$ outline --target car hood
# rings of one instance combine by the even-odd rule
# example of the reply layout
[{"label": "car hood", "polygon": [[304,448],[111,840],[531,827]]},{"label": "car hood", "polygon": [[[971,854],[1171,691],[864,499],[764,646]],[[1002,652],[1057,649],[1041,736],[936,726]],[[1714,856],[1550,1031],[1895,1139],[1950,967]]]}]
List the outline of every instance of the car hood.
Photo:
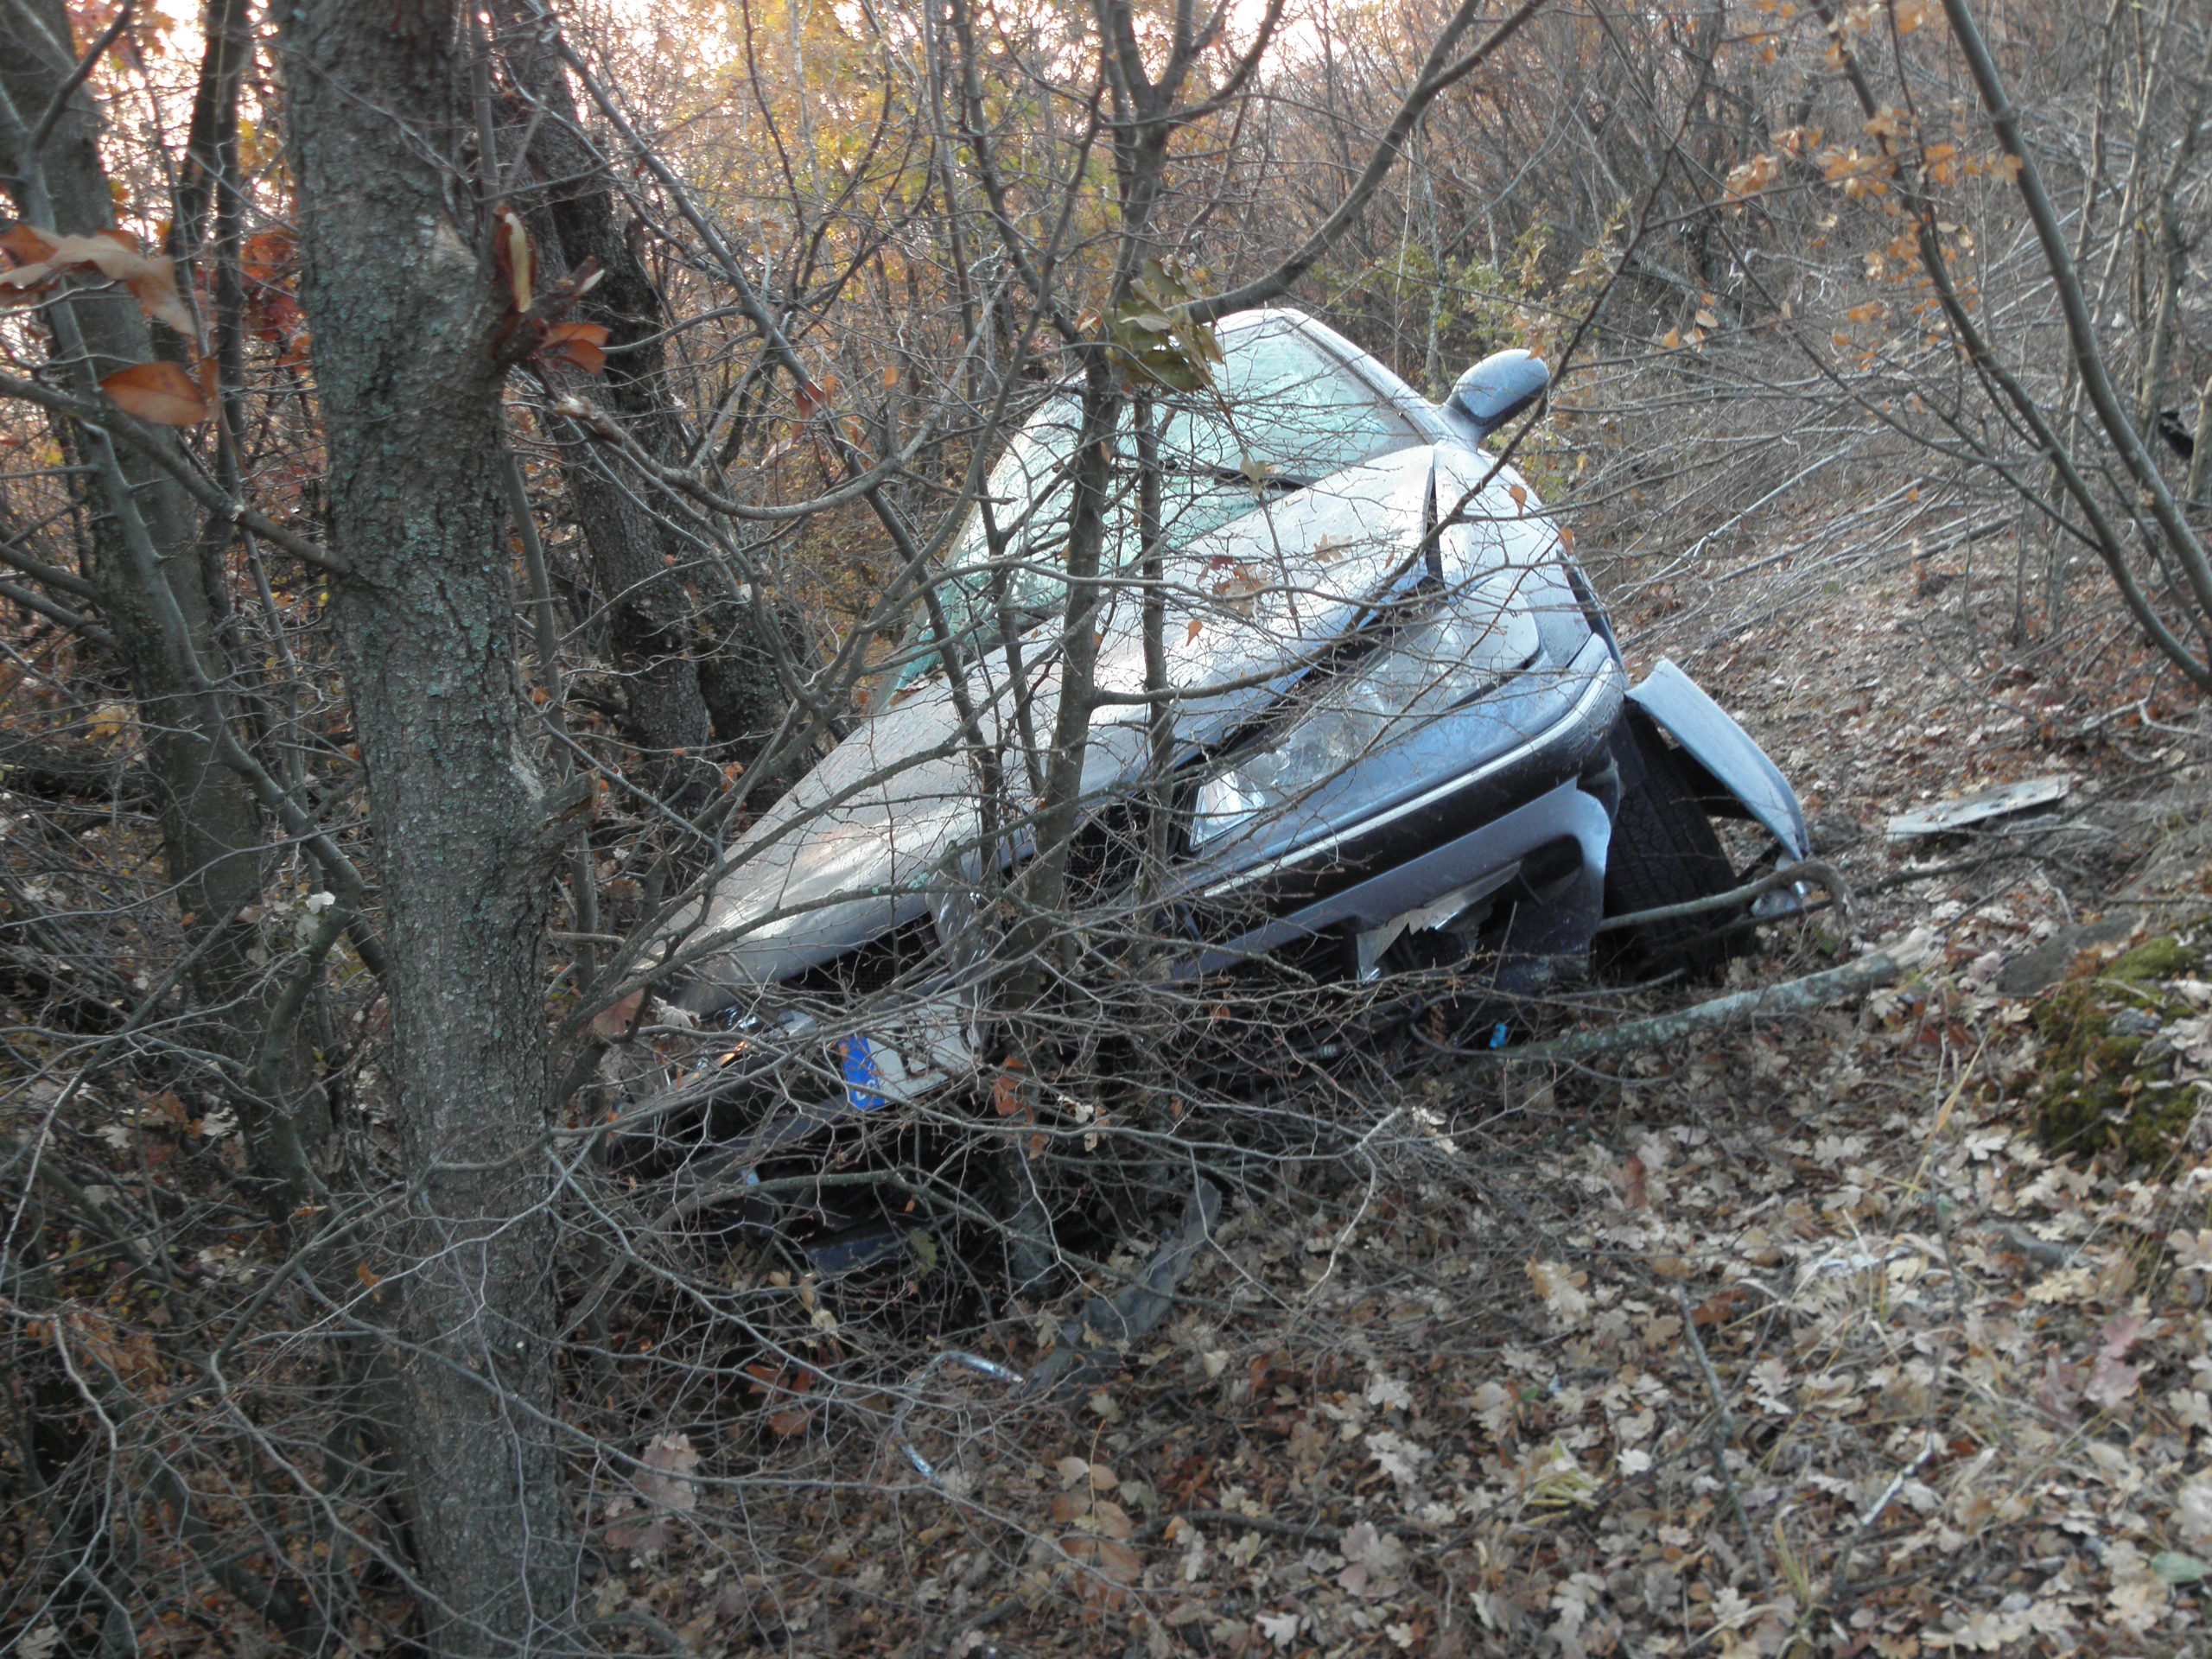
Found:
[{"label": "car hood", "polygon": [[[979,769],[945,677],[939,671],[912,685],[893,706],[857,729],[734,842],[706,899],[680,914],[666,944],[690,962],[689,976],[731,990],[777,980],[831,958],[928,910],[930,890],[963,858],[972,871],[982,831]],[[1412,592],[1427,571],[1419,548],[1430,518],[1435,449],[1424,446],[1395,452],[1264,505],[1166,556],[1167,678],[1185,696],[1177,705],[1178,744],[1207,743],[1249,720],[1382,602]],[[1516,517],[1456,528],[1443,538],[1446,602],[1483,605],[1497,619],[1489,636],[1507,667],[1527,660],[1534,630],[1512,576],[1551,545],[1548,528]],[[1094,715],[1084,772],[1084,792],[1102,793],[1141,774],[1147,748],[1143,704],[1109,702]],[[1026,798],[1013,679],[1003,648],[969,664],[966,679],[985,740],[1006,750],[1009,799]],[[1141,601],[1133,589],[1112,588],[1099,632],[1096,682],[1105,693],[1138,694],[1144,686]],[[1053,623],[1020,642],[1029,730],[1048,735],[1054,723],[1060,681]]]}]

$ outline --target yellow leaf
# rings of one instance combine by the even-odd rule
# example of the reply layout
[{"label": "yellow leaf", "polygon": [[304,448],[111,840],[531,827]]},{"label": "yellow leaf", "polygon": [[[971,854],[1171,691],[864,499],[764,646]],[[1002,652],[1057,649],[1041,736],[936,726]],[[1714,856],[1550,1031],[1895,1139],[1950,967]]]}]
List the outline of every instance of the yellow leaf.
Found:
[{"label": "yellow leaf", "polygon": [[121,738],[127,728],[131,715],[130,707],[118,702],[105,702],[96,707],[86,722],[86,734],[95,741],[112,742]]}]

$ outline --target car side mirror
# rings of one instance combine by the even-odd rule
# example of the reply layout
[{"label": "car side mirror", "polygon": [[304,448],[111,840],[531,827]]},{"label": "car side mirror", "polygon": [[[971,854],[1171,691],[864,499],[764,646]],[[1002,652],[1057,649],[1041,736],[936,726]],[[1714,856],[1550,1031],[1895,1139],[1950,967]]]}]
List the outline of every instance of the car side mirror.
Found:
[{"label": "car side mirror", "polygon": [[1535,404],[1549,385],[1549,369],[1541,358],[1529,350],[1517,348],[1494,353],[1463,373],[1443,405],[1443,413],[1469,442],[1477,443]]}]

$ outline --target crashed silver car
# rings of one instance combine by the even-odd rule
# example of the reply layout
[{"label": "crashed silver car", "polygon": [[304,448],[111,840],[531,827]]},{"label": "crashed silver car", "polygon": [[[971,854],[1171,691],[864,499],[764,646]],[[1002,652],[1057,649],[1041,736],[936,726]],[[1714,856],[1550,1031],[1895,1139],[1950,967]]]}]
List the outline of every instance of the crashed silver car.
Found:
[{"label": "crashed silver car", "polygon": [[[1770,865],[1806,857],[1806,828],[1790,785],[1741,728],[1670,663],[1631,687],[1605,613],[1528,484],[1484,441],[1544,393],[1546,365],[1523,351],[1489,358],[1433,405],[1379,361],[1312,318],[1281,308],[1233,315],[1217,326],[1220,360],[1198,391],[1154,391],[1147,445],[1126,432],[1116,470],[1128,489],[1109,526],[1083,798],[1093,825],[1127,824],[1141,802],[1167,804],[1148,894],[1165,976],[1197,981],[1289,956],[1356,983],[1402,966],[1469,961],[1499,998],[1527,997],[1583,971],[1598,941],[1642,970],[1706,972],[1742,947],[1746,908],[1605,932],[1602,922],[1733,891],[1744,879],[1709,819],[1731,815],[1764,830]],[[665,1000],[718,1033],[696,1065],[640,1109],[664,1136],[677,1122],[721,1166],[758,1165],[830,1127],[957,1085],[984,1064],[977,991],[990,980],[994,893],[1034,850],[1022,811],[988,810],[985,777],[1004,780],[998,799],[1030,804],[1057,709],[1075,395],[1050,397],[1011,442],[945,561],[936,616],[885,670],[886,705],[744,833],[709,893],[670,934]],[[1171,714],[1163,783],[1154,711]],[[669,1109],[676,1097],[712,1105],[686,1119]],[[1146,601],[1154,604],[1154,663],[1147,672]],[[1140,453],[1154,483],[1140,512]]]}]

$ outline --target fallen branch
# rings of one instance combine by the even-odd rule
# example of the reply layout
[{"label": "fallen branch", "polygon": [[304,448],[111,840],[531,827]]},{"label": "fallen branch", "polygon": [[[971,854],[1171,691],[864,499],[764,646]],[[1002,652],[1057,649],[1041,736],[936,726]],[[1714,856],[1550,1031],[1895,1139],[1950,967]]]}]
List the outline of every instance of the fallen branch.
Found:
[{"label": "fallen branch", "polygon": [[1836,870],[1825,861],[1808,859],[1783,867],[1731,891],[1675,904],[1604,918],[1593,931],[1599,933],[1642,927],[1748,905],[1769,893],[1815,881],[1832,893],[1847,918],[1852,915],[1852,891]]},{"label": "fallen branch", "polygon": [[1660,1047],[1690,1036],[1764,1016],[1805,1013],[1895,982],[1904,969],[1885,952],[1875,952],[1849,964],[1779,984],[1720,997],[1676,1012],[1573,1033],[1541,1042],[1492,1051],[1479,1057],[1478,1063],[1543,1059],[1567,1060],[1624,1049]]},{"label": "fallen branch", "polygon": [[1923,1444],[1918,1454],[1896,1475],[1858,1522],[1851,1535],[1838,1552],[1827,1592],[1809,1608],[1799,1623],[1800,1632],[1808,1630],[1814,1618],[1822,1611],[1839,1608],[1852,1589],[1850,1574],[1853,1558],[1884,1512],[1940,1446],[1935,1433],[1923,1431]]}]

